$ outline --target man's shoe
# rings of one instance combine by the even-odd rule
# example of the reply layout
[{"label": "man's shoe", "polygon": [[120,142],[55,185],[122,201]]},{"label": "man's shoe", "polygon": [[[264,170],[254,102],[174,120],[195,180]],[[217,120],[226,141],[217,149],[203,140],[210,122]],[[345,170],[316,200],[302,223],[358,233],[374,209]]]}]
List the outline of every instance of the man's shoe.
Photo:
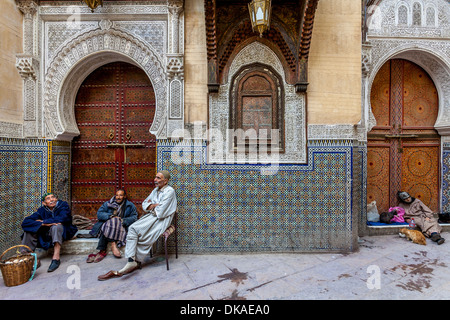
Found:
[{"label": "man's shoe", "polygon": [[440,235],[441,234],[435,233],[434,232],[431,236],[431,240],[435,242],[436,242],[441,239],[442,239]]},{"label": "man's shoe", "polygon": [[437,244],[440,245],[444,243],[445,241],[445,239],[441,237],[438,241],[437,239]]},{"label": "man's shoe", "polygon": [[58,268],[60,264],[60,260],[53,259],[47,271],[49,272],[53,272],[54,271]]},{"label": "man's shoe", "polygon": [[107,273],[103,275],[98,276],[98,280],[100,281],[104,281],[113,278],[120,277],[123,275],[117,271],[114,271],[112,270]]},{"label": "man's shoe", "polygon": [[91,263],[94,262],[95,259],[97,254],[93,253],[94,254],[89,254],[87,259],[86,261],[87,263]]},{"label": "man's shoe", "polygon": [[106,257],[107,253],[106,251],[100,251],[100,253],[99,251],[95,257],[93,262],[96,263],[100,262],[101,261]]}]

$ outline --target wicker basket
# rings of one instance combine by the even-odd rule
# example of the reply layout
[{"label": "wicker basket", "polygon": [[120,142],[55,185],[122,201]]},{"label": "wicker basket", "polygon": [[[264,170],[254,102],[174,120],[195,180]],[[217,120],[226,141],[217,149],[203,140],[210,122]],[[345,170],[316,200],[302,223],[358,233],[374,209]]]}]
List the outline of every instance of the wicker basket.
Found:
[{"label": "wicker basket", "polygon": [[[0,258],[0,267],[4,282],[6,286],[10,287],[19,285],[31,280],[32,276],[34,273],[36,265],[35,262],[36,258],[35,254],[31,254],[31,250],[28,246],[22,245],[16,245],[4,251]],[[8,252],[16,248],[17,248],[15,255],[2,261],[3,256]],[[24,247],[30,251],[29,253],[24,253],[19,251],[19,247]]]}]

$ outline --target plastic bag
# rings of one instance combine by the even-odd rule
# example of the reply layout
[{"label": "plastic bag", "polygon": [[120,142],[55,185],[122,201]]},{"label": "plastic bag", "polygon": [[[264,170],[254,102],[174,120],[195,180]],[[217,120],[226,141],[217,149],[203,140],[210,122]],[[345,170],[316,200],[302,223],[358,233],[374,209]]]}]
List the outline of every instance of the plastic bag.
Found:
[{"label": "plastic bag", "polygon": [[367,205],[367,220],[371,222],[379,222],[380,220],[380,216],[377,209],[376,202],[377,201],[374,201]]}]

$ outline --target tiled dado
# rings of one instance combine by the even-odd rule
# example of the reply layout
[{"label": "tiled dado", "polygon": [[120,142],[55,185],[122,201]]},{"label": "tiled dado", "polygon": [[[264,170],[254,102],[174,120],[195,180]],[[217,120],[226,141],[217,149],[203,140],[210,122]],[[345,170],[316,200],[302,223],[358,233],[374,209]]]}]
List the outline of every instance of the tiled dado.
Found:
[{"label": "tiled dado", "polygon": [[[158,169],[168,169],[172,175],[171,184],[176,188],[179,205],[179,250],[186,253],[209,252],[316,252],[351,251],[356,249],[357,230],[363,207],[364,179],[364,150],[354,146],[352,140],[308,142],[308,163],[303,165],[280,165],[274,175],[261,174],[262,165],[250,164],[211,164],[206,161],[206,145],[194,147],[162,139],[158,143]],[[11,246],[20,243],[21,221],[41,205],[40,196],[49,189],[55,192],[64,200],[70,201],[70,143],[44,140],[0,139],[0,147],[2,204],[0,214],[0,231],[5,236],[0,238],[0,250],[5,250]],[[188,154],[192,155],[192,161],[179,161]]]},{"label": "tiled dado", "polygon": [[2,193],[0,209],[0,235],[0,251],[2,252],[12,246],[20,243],[20,237],[22,233],[21,224],[23,219],[37,210],[41,205],[41,195],[48,191],[55,192],[59,198],[68,201],[70,196],[70,143],[62,141],[51,141],[43,139],[12,139],[0,138],[0,189]]},{"label": "tiled dado", "polygon": [[[356,249],[357,230],[360,217],[362,181],[360,152],[353,145],[352,141],[328,141],[310,142],[308,148],[308,163],[304,165],[280,165],[274,175],[262,175],[260,169],[264,166],[255,164],[207,164],[206,159],[206,145],[194,146],[187,143],[164,140],[157,143],[158,170],[166,169],[172,173],[171,184],[176,190],[179,210],[178,223],[179,227],[178,246],[179,250],[186,253],[207,252],[283,252],[352,251]],[[354,176],[360,181],[355,183]]]},{"label": "tiled dado", "polygon": [[441,188],[442,192],[441,197],[441,204],[442,212],[450,212],[450,201],[449,203],[450,195],[450,191],[449,187],[450,181],[450,142],[444,142],[442,146],[442,183]]},{"label": "tiled dado", "polygon": [[48,187],[48,181],[49,151],[50,145],[47,140],[35,139],[6,139],[0,138],[0,189],[2,193],[1,199],[0,212],[0,248],[1,252],[14,245],[20,244],[20,235],[22,234],[21,223],[24,217],[34,212],[41,204],[40,198],[42,194],[46,192]]}]

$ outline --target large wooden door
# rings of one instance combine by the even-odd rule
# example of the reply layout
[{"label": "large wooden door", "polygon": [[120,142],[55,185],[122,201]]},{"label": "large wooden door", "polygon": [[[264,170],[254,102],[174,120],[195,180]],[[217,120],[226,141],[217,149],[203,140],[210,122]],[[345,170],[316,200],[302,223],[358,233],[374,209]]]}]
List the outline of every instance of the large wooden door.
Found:
[{"label": "large wooden door", "polygon": [[117,188],[124,188],[127,192],[129,199],[134,202],[141,214],[141,204],[153,188],[153,181],[155,173],[156,151],[156,139],[149,131],[155,113],[155,95],[151,84],[145,73],[140,69],[132,65],[124,63],[112,63],[99,68],[86,78],[80,88],[76,98],[75,107],[75,116],[80,132],[80,136],[73,140],[72,148],[71,200],[73,213],[95,219],[97,210],[104,201],[108,200],[114,195]]},{"label": "large wooden door", "polygon": [[401,190],[409,192],[412,196],[420,199],[435,212],[439,210],[439,180],[440,138],[433,126],[436,121],[438,113],[438,98],[437,91],[431,79],[423,69],[411,62],[400,59],[395,59],[387,62],[380,70],[373,82],[371,94],[371,101],[372,111],[377,121],[377,125],[368,134],[367,173],[367,202],[376,201],[379,212],[387,211],[389,207],[398,205],[397,192]]}]

